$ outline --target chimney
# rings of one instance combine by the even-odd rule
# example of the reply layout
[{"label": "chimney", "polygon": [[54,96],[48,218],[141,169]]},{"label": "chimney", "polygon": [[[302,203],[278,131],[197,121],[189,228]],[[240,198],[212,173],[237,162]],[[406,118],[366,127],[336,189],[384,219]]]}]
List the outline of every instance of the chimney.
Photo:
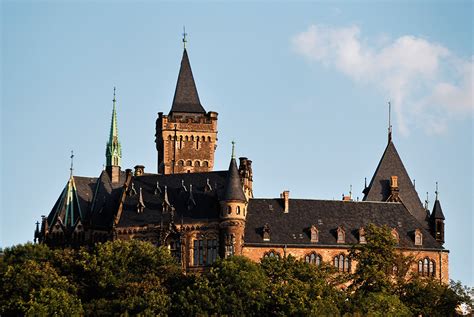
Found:
[{"label": "chimney", "polygon": [[287,190],[286,190],[280,195],[284,202],[284,213],[288,213],[289,211],[289,193],[291,193]]},{"label": "chimney", "polygon": [[146,168],[142,165],[137,165],[133,168],[135,169],[134,173],[134,176],[142,176],[144,173],[144,169]]}]

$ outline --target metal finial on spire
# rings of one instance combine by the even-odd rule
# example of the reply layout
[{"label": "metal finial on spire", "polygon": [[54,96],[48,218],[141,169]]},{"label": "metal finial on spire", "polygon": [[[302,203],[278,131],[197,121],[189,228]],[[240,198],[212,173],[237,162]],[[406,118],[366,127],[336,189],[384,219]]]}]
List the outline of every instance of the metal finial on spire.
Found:
[{"label": "metal finial on spire", "polygon": [[116,88],[114,85],[113,91],[114,89],[113,96],[113,102],[115,105],[116,99]]},{"label": "metal finial on spire", "polygon": [[186,40],[186,38],[187,34],[185,30],[185,26],[183,26],[183,32],[182,36],[183,34],[183,38],[182,40],[184,49],[186,49],[187,38]]},{"label": "metal finial on spire", "polygon": [[388,141],[391,142],[392,138],[392,133],[391,116],[391,103],[390,100],[388,103],[389,107],[389,114],[388,131]]},{"label": "metal finial on spire", "polygon": [[435,194],[436,196],[435,200],[438,200],[438,193],[439,195],[438,186],[438,182],[436,182],[436,187]]},{"label": "metal finial on spire", "polygon": [[352,198],[352,185],[351,183],[350,187],[349,196],[351,200]]},{"label": "metal finial on spire", "polygon": [[71,150],[71,154],[70,159],[71,159],[70,172],[70,177],[72,177],[73,173],[73,161],[74,155],[73,150]]},{"label": "metal finial on spire", "polygon": [[425,208],[427,210],[428,210],[429,200],[429,194],[430,193],[426,192]]},{"label": "metal finial on spire", "polygon": [[234,141],[230,142],[232,143],[232,151],[231,158],[234,159],[235,159],[235,143]]}]

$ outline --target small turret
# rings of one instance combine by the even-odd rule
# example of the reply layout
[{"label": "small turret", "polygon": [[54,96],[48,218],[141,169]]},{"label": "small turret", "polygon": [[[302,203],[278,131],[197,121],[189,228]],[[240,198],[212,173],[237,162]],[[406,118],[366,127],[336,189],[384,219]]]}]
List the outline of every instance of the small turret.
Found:
[{"label": "small turret", "polygon": [[445,239],[444,238],[444,223],[445,217],[442,211],[441,205],[438,198],[438,183],[436,183],[436,196],[433,208],[433,210],[430,216],[430,227],[432,234],[435,238],[436,240],[442,244],[444,244]]},{"label": "small turret", "polygon": [[222,238],[221,241],[224,241],[224,245],[221,248],[221,253],[223,257],[226,257],[234,255],[241,255],[244,241],[243,242],[243,237],[245,226],[246,217],[247,199],[244,193],[236,161],[234,155],[234,143],[233,141],[232,156],[229,167],[224,194],[220,199],[221,212],[220,217],[221,221],[220,226]]},{"label": "small turret", "polygon": [[116,109],[116,99],[115,92],[116,90],[114,86],[113,107],[111,123],[109,139],[107,143],[106,150],[106,170],[110,178],[112,183],[116,183],[120,181],[121,161],[122,154],[121,149],[121,145],[118,138],[117,114]]}]

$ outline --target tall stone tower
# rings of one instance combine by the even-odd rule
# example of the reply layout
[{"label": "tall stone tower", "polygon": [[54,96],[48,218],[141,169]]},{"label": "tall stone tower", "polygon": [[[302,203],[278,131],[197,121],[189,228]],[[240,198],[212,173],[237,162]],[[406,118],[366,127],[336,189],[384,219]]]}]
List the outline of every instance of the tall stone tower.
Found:
[{"label": "tall stone tower", "polygon": [[121,145],[118,138],[117,114],[116,109],[116,103],[115,88],[114,86],[113,107],[111,123],[109,139],[106,146],[106,170],[110,178],[112,183],[116,183],[120,181],[121,161],[122,154],[121,149]]},{"label": "tall stone tower", "polygon": [[203,172],[213,171],[214,163],[214,155],[217,144],[217,112],[206,112],[200,102],[193,76],[187,52],[185,47],[183,54],[174,97],[171,109],[168,116],[159,111],[156,123],[156,131],[155,138],[156,148],[158,152],[158,173],[165,174]]}]

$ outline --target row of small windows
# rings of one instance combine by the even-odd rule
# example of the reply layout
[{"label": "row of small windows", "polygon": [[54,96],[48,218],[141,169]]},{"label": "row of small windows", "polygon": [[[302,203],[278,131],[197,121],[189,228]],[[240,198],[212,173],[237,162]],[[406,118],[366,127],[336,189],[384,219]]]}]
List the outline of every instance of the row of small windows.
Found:
[{"label": "row of small windows", "polygon": [[208,161],[204,161],[202,162],[197,160],[193,162],[192,160],[186,160],[188,161],[180,160],[178,162],[178,166],[190,166],[201,167],[201,166],[205,167],[209,167],[209,163]]},{"label": "row of small windows", "polygon": [[[244,207],[237,206],[236,205],[235,210],[236,215],[240,215],[242,213],[245,217],[246,212],[246,208]],[[232,206],[227,206],[226,209],[227,215],[231,215],[233,210]],[[224,216],[224,210],[222,210],[221,215]]]},{"label": "row of small windows", "polygon": [[[339,271],[346,272],[350,272],[351,268],[351,260],[349,256],[342,254],[338,254],[333,259],[333,264]],[[305,255],[304,260],[306,263],[311,264],[318,266],[322,264],[322,256],[315,252],[310,253]],[[264,253],[264,258],[272,258],[281,259],[281,254],[273,250]]]},{"label": "row of small windows", "polygon": [[[207,137],[203,136],[202,137],[198,136],[197,137],[191,136],[179,136],[176,141],[176,146],[178,149],[182,149],[185,147],[186,143],[190,141],[194,143],[192,146],[199,150],[200,147],[202,142],[211,142],[211,137]],[[168,136],[168,141],[172,141],[173,140],[173,136],[169,135],[171,136]]]}]

